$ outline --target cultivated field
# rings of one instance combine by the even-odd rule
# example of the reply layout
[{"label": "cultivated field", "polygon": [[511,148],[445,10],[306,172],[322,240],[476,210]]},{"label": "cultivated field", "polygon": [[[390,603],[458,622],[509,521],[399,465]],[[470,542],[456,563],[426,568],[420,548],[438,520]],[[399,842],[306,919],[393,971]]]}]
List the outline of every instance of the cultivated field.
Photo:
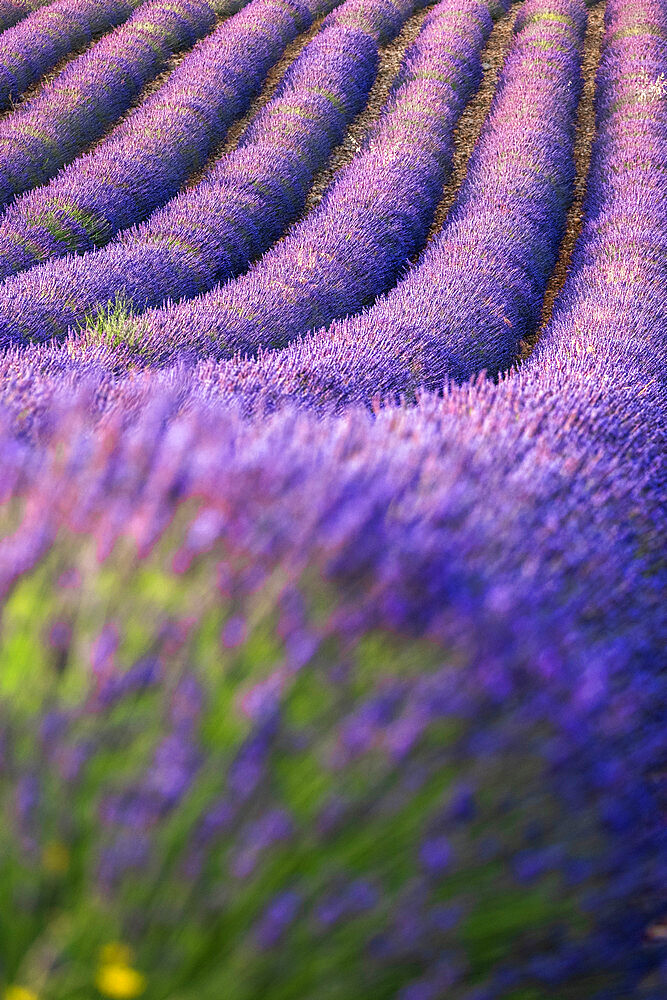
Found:
[{"label": "cultivated field", "polygon": [[12,1000],[662,1000],[667,997],[667,646],[665,347],[667,343],[667,0],[0,0],[0,998]]}]

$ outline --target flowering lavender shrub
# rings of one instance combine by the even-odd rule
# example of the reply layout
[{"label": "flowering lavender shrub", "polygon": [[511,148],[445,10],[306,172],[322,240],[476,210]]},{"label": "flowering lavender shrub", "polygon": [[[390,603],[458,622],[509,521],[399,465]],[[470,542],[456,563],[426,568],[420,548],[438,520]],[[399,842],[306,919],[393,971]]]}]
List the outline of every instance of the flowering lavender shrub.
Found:
[{"label": "flowering lavender shrub", "polygon": [[[269,415],[229,388],[227,364],[184,358],[124,374],[111,345],[17,346],[0,359],[0,809],[0,983],[8,1000],[143,997],[147,1000],[357,1000],[661,1000],[667,987],[667,833],[664,558],[666,281],[667,13],[663,0],[609,0],[596,95],[597,127],[581,234],[555,310],[528,362],[495,383],[483,377],[397,403],[366,405],[382,381],[339,394],[301,391]],[[370,8],[343,5],[336,17],[365,16]],[[437,388],[438,371],[422,367],[423,385]],[[340,414],[308,412],[334,404]]]},{"label": "flowering lavender shrub", "polygon": [[52,1],[50,0],[1,0],[0,5],[0,31],[4,31],[14,25],[34,11]]},{"label": "flowering lavender shrub", "polygon": [[0,108],[4,109],[73,50],[91,41],[95,35],[109,30],[125,21],[140,4],[140,0],[106,0],[102,2],[90,0],[56,0],[45,5],[45,10],[36,10],[21,23],[0,37]]},{"label": "flowering lavender shrub", "polygon": [[77,977],[95,976],[98,951],[108,938],[132,939],[152,997],[178,986],[188,996],[317,996],[325,978],[342,998],[361,980],[371,996],[470,995],[606,996],[605,989],[639,990],[655,958],[645,930],[660,914],[665,841],[654,778],[662,764],[664,681],[656,671],[658,496],[645,472],[620,488],[623,456],[591,447],[587,428],[573,433],[557,410],[512,421],[483,387],[469,416],[470,395],[382,413],[374,423],[356,411],[334,424],[284,414],[265,423],[244,423],[196,396],[179,418],[188,377],[162,374],[128,382],[92,437],[87,396],[54,398],[34,449],[5,432],[7,498],[17,528],[0,549],[6,605],[3,621],[3,728],[8,736],[5,792],[20,804],[2,863],[21,873],[25,930],[11,934],[10,975],[31,979],[31,943],[48,916],[51,996],[68,996]]},{"label": "flowering lavender shrub", "polygon": [[[277,4],[272,0],[257,0],[196,45],[161,87],[89,154],[79,158],[46,186],[29,193],[9,207],[0,224],[0,279],[45,260],[106,243],[116,232],[146,217],[155,207],[171,198],[191,173],[201,168],[236,116],[246,111],[267,73],[295,37],[322,10],[298,2]],[[331,6],[331,0],[325,0],[321,7]]]},{"label": "flowering lavender shrub", "polygon": [[[488,274],[498,287],[494,294],[473,267],[469,279],[459,280],[460,263],[451,253],[450,229],[458,230],[457,208],[418,267],[370,311],[303,338],[283,351],[262,353],[257,360],[237,359],[206,371],[228,398],[237,400],[247,409],[267,409],[286,401],[310,407],[333,409],[414,392],[425,387],[438,390],[447,379],[461,380],[483,368],[492,370],[509,365],[516,356],[520,339],[536,325],[541,297],[535,297],[528,313],[528,285],[510,287],[507,267]],[[600,129],[594,149],[583,234],[575,252],[570,281],[556,308],[556,317],[566,310],[565,334],[556,318],[542,339],[533,362],[522,371],[522,378],[533,370],[541,380],[547,377],[546,361],[555,351],[554,337],[564,345],[580,343],[598,332],[602,305],[618,339],[616,316],[627,316],[622,350],[637,349],[664,324],[662,300],[663,272],[654,270],[664,257],[667,211],[661,166],[666,152],[665,123],[667,87],[663,84],[665,15],[660,6],[649,11],[623,8],[609,15],[608,39],[598,78],[597,106]],[[567,357],[579,369],[585,359],[598,364],[597,349],[587,347]],[[484,241],[496,240],[500,229],[480,226],[473,238]],[[516,231],[516,248],[520,253],[529,228],[526,223]],[[475,294],[459,299],[464,280],[477,282]],[[542,245],[551,235],[542,225],[534,231]],[[642,288],[642,305],[633,302],[637,280]],[[547,366],[555,371],[564,364],[561,354]],[[425,293],[429,280],[438,286],[438,295]],[[548,271],[544,270],[537,288],[542,295]],[[640,143],[641,161],[631,151]],[[616,26],[622,13],[628,27]],[[501,249],[506,255],[513,247],[509,241]],[[473,302],[479,302],[480,314],[474,313]],[[518,329],[507,317],[519,318]],[[515,310],[498,308],[503,301]],[[573,305],[571,287],[578,290]],[[536,259],[523,257],[533,267]],[[515,213],[507,223],[515,226]],[[467,184],[474,183],[469,170]]]},{"label": "flowering lavender shrub", "polygon": [[[351,2],[349,24],[345,9],[326,18],[321,31],[290,68],[276,94],[244,134],[235,153],[222,157],[196,188],[175,199],[137,231],[131,230],[104,253],[89,254],[62,265],[43,266],[30,276],[7,285],[7,293],[0,300],[4,337],[38,340],[62,331],[120,293],[137,308],[159,303],[170,294],[194,295],[211,287],[216,279],[241,271],[276,239],[303,206],[316,170],[322,166],[347,125],[362,106],[375,75],[378,45],[394,36],[414,7],[411,0],[388,6],[385,0],[364,3],[364,21],[355,26],[359,11],[358,0]],[[468,67],[463,67],[461,86],[465,90]],[[14,243],[14,233],[8,231],[8,242]]]},{"label": "flowering lavender shrub", "polygon": [[217,12],[238,9],[242,0],[151,0],[140,5],[128,21],[69,64],[33,98],[0,123],[0,204],[4,205],[21,192],[45,182],[104,133],[132,103],[144,85],[165,69],[171,56],[213,29]]}]

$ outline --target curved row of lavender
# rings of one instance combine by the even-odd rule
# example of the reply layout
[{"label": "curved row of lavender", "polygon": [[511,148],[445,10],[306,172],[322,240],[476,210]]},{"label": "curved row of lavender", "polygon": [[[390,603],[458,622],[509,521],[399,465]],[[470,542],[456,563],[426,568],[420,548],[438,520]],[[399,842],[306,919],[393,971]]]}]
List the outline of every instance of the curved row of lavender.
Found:
[{"label": "curved row of lavender", "polygon": [[240,420],[193,390],[191,371],[147,373],[125,382],[92,435],[89,388],[58,384],[32,447],[3,428],[3,496],[17,528],[0,546],[4,608],[0,726],[21,741],[3,748],[6,827],[0,865],[5,887],[18,869],[24,886],[23,920],[11,936],[0,919],[9,975],[25,975],[47,892],[56,929],[48,997],[63,1000],[98,975],[99,953],[108,940],[132,940],[148,998],[162,998],[178,983],[180,997],[245,1000],[354,995],[355,983],[382,1000],[489,1000],[519,996],[658,999],[666,983],[658,929],[665,916],[665,682],[658,659],[666,625],[659,587],[660,487],[664,480],[651,349],[644,343],[629,391],[623,380],[626,359],[600,337],[595,375],[528,386],[519,379],[473,385],[406,407],[321,421],[287,411],[263,423]]},{"label": "curved row of lavender", "polygon": [[82,44],[92,41],[94,36],[119,25],[130,17],[143,0],[54,0],[43,10],[37,10],[14,28],[0,36],[0,109],[5,109],[29,87],[56,66],[59,61]]},{"label": "curved row of lavender", "polygon": [[[177,994],[184,1000],[289,1000],[366,995],[383,1000],[514,1000],[518,997],[659,1000],[667,984],[664,924],[667,689],[660,659],[667,627],[661,593],[660,538],[665,525],[664,377],[667,190],[659,170],[666,144],[663,0],[611,0],[599,82],[599,126],[588,198],[588,219],[574,267],[539,362],[497,385],[483,380],[404,406],[321,419],[288,409],[263,421],[241,419],[222,401],[204,369],[148,370],[110,386],[91,364],[88,381],[40,376],[36,349],[3,378],[3,503],[15,531],[0,544],[0,576],[4,597],[0,689],[5,827],[0,885],[21,874],[20,920],[0,909],[9,981],[30,988],[49,899],[49,1000],[67,1000],[109,973],[108,943],[114,941],[115,966],[138,974],[146,1000]],[[641,297],[628,294],[627,272],[641,285]],[[627,156],[639,136],[642,156]]]},{"label": "curved row of lavender", "polygon": [[[220,367],[219,380],[229,398],[238,397],[246,408],[274,406],[296,397],[304,404],[340,408],[348,403],[412,393],[419,387],[439,388],[449,378],[461,381],[480,371],[507,368],[517,356],[519,345],[536,327],[546,286],[556,260],[573,186],[572,144],[580,84],[579,62],[586,15],[584,0],[527,0],[517,19],[515,37],[488,120],[473,153],[464,183],[446,222],[418,262],[389,294],[362,315],[337,321],[279,351],[262,352],[256,360],[236,359]],[[189,312],[187,326],[174,336],[172,317],[144,335],[150,346],[139,345],[148,356],[158,351],[164,325],[169,343],[186,344],[192,336]],[[262,333],[243,334],[230,345],[240,350],[267,345],[276,328],[286,340],[286,323],[271,317]],[[354,311],[363,303],[350,295],[346,310],[343,297],[333,299],[321,319]],[[224,316],[211,321],[212,336],[229,344]],[[211,307],[238,301],[231,287],[210,301]],[[299,317],[291,329],[298,334],[317,324]],[[186,315],[184,306],[172,315]]]},{"label": "curved row of lavender", "polygon": [[[510,328],[516,344],[538,319],[543,293],[557,255],[573,184],[572,144],[580,84],[580,59],[587,12],[583,0],[526,0],[515,25],[516,31],[490,114],[471,159],[466,178],[444,230],[392,296],[400,298],[396,311],[406,323],[411,311],[417,326],[428,322],[428,309],[441,313],[447,295],[466,323],[480,326],[479,340],[500,324],[507,342]],[[393,124],[339,177],[319,208],[243,277],[195,301],[153,312],[114,332],[115,341],[127,341],[141,361],[169,360],[175,352],[225,355],[284,345],[291,339],[338,316],[355,312],[390,286],[428,233],[443,181],[443,169],[434,168],[430,141],[416,142],[412,100],[407,97],[404,127]],[[310,341],[302,355],[284,357],[288,392],[293,384],[311,386],[307,359]],[[380,305],[367,322],[374,338],[389,338],[390,327]],[[239,374],[240,394],[246,395],[244,382],[251,382],[260,363]],[[339,347],[330,363],[334,380],[339,369]],[[483,259],[485,281],[471,265]],[[346,327],[339,337],[344,345],[352,338]],[[322,334],[312,341],[318,359]],[[477,313],[484,308],[492,314],[488,321]]]},{"label": "curved row of lavender", "polygon": [[103,135],[138,96],[143,86],[167,68],[169,59],[177,52],[188,47],[215,28],[216,14],[233,11],[243,4],[244,0],[150,0],[141,5],[129,20],[70,63],[33,98],[0,123],[0,205],[4,205],[21,192],[46,182],[64,165],[72,160]]},{"label": "curved row of lavender", "polygon": [[219,392],[219,365],[179,365],[114,381],[96,359],[44,374],[55,354],[44,347],[12,352],[0,378],[0,501],[7,532],[0,543],[0,586],[4,602],[0,643],[0,808],[9,819],[0,832],[2,983],[56,1000],[93,995],[113,982],[133,985],[145,1000],[294,1000],[367,996],[380,1000],[661,1000],[667,990],[665,813],[667,798],[664,561],[666,300],[667,7],[664,0],[609,0],[597,100],[598,123],[582,238],[552,322],[527,365],[496,385],[484,379],[403,405],[322,417],[288,408],[263,420],[241,418]]},{"label": "curved row of lavender", "polygon": [[[45,186],[29,192],[10,206],[0,221],[0,279],[54,258],[104,245],[119,231],[147,217],[157,207],[173,197],[191,173],[201,169],[216,145],[222,140],[233,120],[247,110],[268,72],[297,35],[332,6],[333,0],[309,3],[255,0],[195,46],[162,86],[88,154],[77,159]],[[355,84],[349,80],[354,102]]]},{"label": "curved row of lavender", "polygon": [[[655,424],[666,401],[664,363],[667,340],[667,300],[664,294],[667,277],[667,120],[667,6],[663,0],[644,0],[636,6],[620,0],[608,0],[606,42],[599,71],[596,110],[598,128],[588,180],[582,233],[574,251],[567,282],[554,307],[553,314],[528,361],[520,368],[516,379],[529,389],[549,382],[568,391],[572,384],[583,395],[589,391],[592,410],[598,392],[608,396],[603,406],[611,418],[601,438],[638,462],[641,445],[651,434],[641,421],[649,419],[656,436],[661,430]],[[658,476],[660,461],[651,472]]]},{"label": "curved row of lavender", "polygon": [[[341,101],[341,83],[349,88],[353,75],[347,64],[391,36],[414,8],[411,0],[392,7],[383,0],[378,6],[349,1],[326,22],[332,37],[311,46],[308,62],[291,77],[244,135],[235,154],[222,159],[195,190],[187,191],[136,231],[130,231],[105,251],[41,267],[29,275],[11,280],[0,290],[0,317],[3,344],[45,339],[60,334],[120,294],[136,310],[159,303],[169,296],[193,296],[212,287],[218,279],[237,274],[271,245],[304,205],[314,174],[341,136],[340,129],[353,109]],[[375,281],[387,283],[426,235],[451,158],[453,129],[481,74],[480,52],[492,25],[486,0],[467,0],[461,5],[444,0],[427,16],[420,34],[407,53],[399,79],[365,147],[340,174],[320,209],[311,214],[241,282],[244,289],[271,266],[268,292],[278,309],[281,299],[273,276],[279,272],[286,283],[297,259],[311,271],[316,255],[326,271],[337,242],[348,256],[357,253],[373,261]],[[340,232],[340,219],[356,201],[355,238],[346,239]],[[384,239],[387,204],[394,213],[392,242]],[[329,51],[324,65],[318,66],[318,45]],[[376,242],[374,257],[367,243]],[[408,168],[412,181],[404,182]]]},{"label": "curved row of lavender", "polygon": [[492,28],[489,0],[467,0],[462,5],[437,7],[425,20],[422,43],[411,53],[383,114],[361,151],[338,175],[320,203],[244,276],[191,302],[155,311],[114,331],[115,340],[129,343],[128,354],[137,353],[142,363],[170,358],[175,351],[225,354],[284,344],[298,333],[342,313],[353,311],[393,284],[409,260],[423,245],[451,166],[454,128],[468,99],[481,78],[481,49]]},{"label": "curved row of lavender", "polygon": [[0,31],[4,31],[12,27],[40,7],[52,1],[53,0],[0,0]]}]

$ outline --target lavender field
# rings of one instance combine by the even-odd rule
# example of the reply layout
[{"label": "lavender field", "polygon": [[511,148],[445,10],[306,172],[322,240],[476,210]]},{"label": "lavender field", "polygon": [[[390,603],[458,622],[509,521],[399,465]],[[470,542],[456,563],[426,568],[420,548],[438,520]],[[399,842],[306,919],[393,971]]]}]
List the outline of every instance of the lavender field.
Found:
[{"label": "lavender field", "polygon": [[0,0],[0,1000],[666,1000],[667,996],[667,169],[667,0]]}]

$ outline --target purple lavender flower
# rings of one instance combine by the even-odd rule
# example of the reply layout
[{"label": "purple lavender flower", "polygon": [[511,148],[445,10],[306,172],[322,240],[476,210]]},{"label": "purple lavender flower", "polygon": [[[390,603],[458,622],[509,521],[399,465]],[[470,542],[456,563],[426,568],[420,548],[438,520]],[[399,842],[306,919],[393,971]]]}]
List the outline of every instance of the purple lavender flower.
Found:
[{"label": "purple lavender flower", "polygon": [[302,905],[302,898],[299,893],[293,890],[286,890],[277,895],[267,906],[256,927],[255,932],[260,948],[269,949],[278,945],[289,927],[295,920]]}]

